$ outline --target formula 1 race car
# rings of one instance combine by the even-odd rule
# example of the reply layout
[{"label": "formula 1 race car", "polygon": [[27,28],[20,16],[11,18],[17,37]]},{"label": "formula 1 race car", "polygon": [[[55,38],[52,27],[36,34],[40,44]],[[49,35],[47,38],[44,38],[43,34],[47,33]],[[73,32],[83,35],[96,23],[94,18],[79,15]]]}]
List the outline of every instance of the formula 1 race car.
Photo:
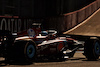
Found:
[{"label": "formula 1 race car", "polygon": [[[13,37],[9,31],[0,31],[0,32],[4,34],[1,34],[0,35],[3,35],[1,36],[0,49],[1,47],[0,53],[1,53],[0,55],[6,58],[7,61],[12,60],[23,60],[21,61],[25,60],[24,61],[32,62],[37,58],[41,57],[42,58],[54,59],[65,60],[67,58],[73,57],[74,54],[77,49],[85,43],[83,42],[81,42],[77,40],[73,39],[68,36],[57,36],[57,31],[54,30],[40,31],[39,28],[31,29],[33,28],[29,29],[26,31],[28,32],[24,31],[24,36],[22,31],[22,35],[21,33],[17,33],[21,35],[19,35],[13,34]],[[28,33],[28,35],[25,34]],[[36,23],[35,25],[37,25]],[[38,35],[37,33],[38,31]]]},{"label": "formula 1 race car", "polygon": [[36,59],[37,58],[41,58],[54,59],[65,60],[67,58],[73,57],[73,56],[75,52],[80,46],[84,44],[83,42],[79,42],[78,40],[74,40],[74,39],[67,37],[69,36],[65,37],[67,36],[61,37],[57,37],[56,34],[57,32],[53,30],[48,30],[48,32],[46,31],[41,31],[38,35],[33,38],[29,36],[19,37],[15,39],[14,48],[13,46],[14,50],[13,48],[14,52],[14,54],[18,60],[19,58],[23,60],[23,59],[27,59],[28,61],[32,61]]}]

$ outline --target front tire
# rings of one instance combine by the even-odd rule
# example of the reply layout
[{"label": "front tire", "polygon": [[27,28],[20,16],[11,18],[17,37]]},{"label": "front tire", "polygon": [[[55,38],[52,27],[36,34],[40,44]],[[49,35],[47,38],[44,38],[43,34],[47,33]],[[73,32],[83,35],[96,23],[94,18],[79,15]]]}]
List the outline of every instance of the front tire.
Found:
[{"label": "front tire", "polygon": [[100,41],[99,40],[89,39],[91,40],[86,41],[85,45],[84,49],[85,47],[84,52],[85,55],[88,60],[98,60],[99,59],[100,51]]}]

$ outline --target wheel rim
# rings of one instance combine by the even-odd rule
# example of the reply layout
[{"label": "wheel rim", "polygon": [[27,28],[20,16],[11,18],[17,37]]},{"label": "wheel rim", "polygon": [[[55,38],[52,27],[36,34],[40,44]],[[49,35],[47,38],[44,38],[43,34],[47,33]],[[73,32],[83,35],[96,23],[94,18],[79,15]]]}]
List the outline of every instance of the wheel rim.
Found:
[{"label": "wheel rim", "polygon": [[98,56],[100,53],[100,45],[97,41],[95,44],[95,52]]},{"label": "wheel rim", "polygon": [[34,57],[35,53],[35,48],[31,43],[27,48],[27,55],[29,59],[30,57],[30,59]]}]

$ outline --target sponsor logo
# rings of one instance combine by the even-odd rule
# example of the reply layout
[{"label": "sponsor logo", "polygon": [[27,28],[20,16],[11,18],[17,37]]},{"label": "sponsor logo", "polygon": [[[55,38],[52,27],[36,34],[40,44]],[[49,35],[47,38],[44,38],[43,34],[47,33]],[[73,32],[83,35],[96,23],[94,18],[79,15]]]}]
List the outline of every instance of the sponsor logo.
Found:
[{"label": "sponsor logo", "polygon": [[28,29],[30,26],[31,28],[32,22],[32,20],[30,19],[26,19],[12,18],[0,18],[0,30],[10,30],[12,32],[18,32]]}]

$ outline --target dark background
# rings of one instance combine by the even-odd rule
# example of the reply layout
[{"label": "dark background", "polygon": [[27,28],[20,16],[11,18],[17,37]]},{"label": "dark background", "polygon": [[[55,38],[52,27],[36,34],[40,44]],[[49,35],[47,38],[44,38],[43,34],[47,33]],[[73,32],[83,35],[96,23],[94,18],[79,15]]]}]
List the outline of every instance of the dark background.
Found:
[{"label": "dark background", "polygon": [[51,16],[56,16],[67,13],[78,10],[79,9],[85,6],[94,1],[96,0],[0,0],[0,16],[15,16],[32,18],[43,18]]}]

